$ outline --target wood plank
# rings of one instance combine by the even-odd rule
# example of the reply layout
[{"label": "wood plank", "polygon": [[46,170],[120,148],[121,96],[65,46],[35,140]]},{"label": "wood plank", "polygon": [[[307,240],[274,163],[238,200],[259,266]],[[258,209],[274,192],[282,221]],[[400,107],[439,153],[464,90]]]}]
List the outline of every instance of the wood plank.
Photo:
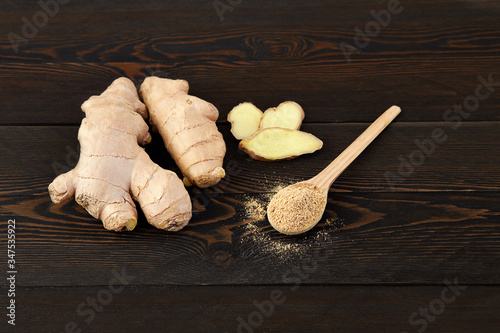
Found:
[{"label": "wood plank", "polygon": [[[447,290],[443,297],[453,299],[449,304],[444,303],[444,309],[439,308],[442,292],[447,286],[396,287],[348,286],[336,287],[314,286],[285,286],[241,287],[224,286],[204,287],[125,286],[120,293],[114,293],[109,301],[105,298],[109,287],[53,288],[19,288],[16,324],[15,330],[2,322],[3,332],[30,332],[34,327],[53,332],[63,332],[67,323],[72,322],[84,332],[141,332],[146,324],[149,332],[211,332],[283,332],[287,331],[302,332],[414,332],[421,330],[456,333],[461,332],[494,332],[500,325],[497,310],[500,305],[500,287],[469,286],[457,296]],[[98,313],[88,305],[88,299],[97,299],[98,295],[102,296],[105,304]],[[269,315],[260,317],[255,303],[269,305],[263,310]],[[280,297],[273,307],[265,302],[270,300],[272,291]],[[248,324],[250,315],[251,329],[238,328],[241,323],[240,318]],[[427,309],[430,320],[418,314],[419,308]],[[85,312],[78,315],[75,309],[83,302],[81,310]],[[110,281],[114,276],[109,272],[107,277]],[[414,313],[413,322],[409,319]]]},{"label": "wood plank", "polygon": [[[264,110],[287,100],[295,100],[304,107],[306,114],[305,122],[372,122],[374,113],[381,112],[391,105],[400,105],[405,112],[397,119],[401,122],[430,121],[443,121],[447,110],[455,104],[462,105],[467,96],[474,95],[481,76],[486,79],[490,76],[496,86],[487,99],[480,101],[478,109],[463,121],[500,121],[500,95],[499,90],[500,70],[498,58],[476,58],[472,61],[465,58],[454,59],[438,58],[433,59],[413,58],[382,60],[347,65],[341,62],[294,62],[277,60],[272,62],[259,62],[255,64],[213,64],[189,55],[192,60],[171,64],[165,62],[151,63],[138,62],[114,63],[66,63],[26,64],[10,63],[0,64],[0,111],[0,124],[79,124],[83,115],[80,109],[81,104],[92,95],[99,94],[115,79],[121,76],[128,76],[139,86],[145,76],[153,74],[165,77],[186,79],[190,82],[192,94],[209,101],[218,107],[220,113],[219,122],[224,122],[229,111],[236,105],[249,100]],[[490,94],[483,87],[480,94]]]},{"label": "wood plank", "polygon": [[[342,41],[353,45],[354,29],[374,19],[369,11],[385,9],[388,1],[242,1],[220,20],[210,0],[173,0],[68,2],[15,53],[7,36],[9,32],[21,33],[23,16],[29,19],[40,9],[39,0],[5,2],[0,13],[0,221],[16,220],[16,284],[17,328],[1,322],[1,332],[62,331],[71,320],[84,332],[136,332],[140,330],[178,332],[289,332],[414,332],[419,331],[460,332],[497,332],[498,326],[500,259],[499,155],[500,97],[497,83],[472,115],[459,125],[444,120],[445,111],[477,91],[478,77],[491,75],[494,82],[500,82],[498,13],[500,1],[402,1],[404,11],[391,17],[391,23],[347,62],[339,45]],[[77,204],[53,205],[48,198],[47,185],[57,174],[75,165],[77,158],[77,127],[83,115],[79,105],[91,95],[100,93],[118,76],[129,76],[138,86],[147,74],[189,79],[192,93],[215,104],[220,110],[219,126],[228,145],[225,181],[205,191],[189,188],[195,209],[191,223],[179,233],[165,233],[148,225],[139,211],[140,225],[131,233],[108,233]],[[389,105],[399,104],[405,112],[343,174],[329,194],[327,211],[318,226],[303,236],[287,237],[272,230],[263,213],[275,187],[313,176],[331,161]],[[228,110],[245,99],[265,108],[293,99],[304,106],[307,116],[304,128],[326,142],[322,151],[290,161],[271,163],[255,162],[240,152],[225,120]],[[238,317],[258,316],[256,302],[266,302],[276,290],[287,299],[254,327],[238,330]],[[448,280],[468,287],[430,319],[424,320],[417,312],[442,303]],[[111,294],[112,298],[87,324],[78,309],[79,304]],[[157,136],[146,149],[157,163],[179,172]],[[448,138],[424,158],[415,141],[430,139],[440,128]],[[129,275],[124,290],[108,292],[119,271]],[[410,172],[400,162],[412,158],[416,165]],[[7,292],[0,294],[0,303],[8,305]],[[0,223],[0,233],[7,234],[6,223]],[[6,238],[0,236],[0,246],[6,246]]]},{"label": "wood plank", "polygon": [[[498,56],[500,35],[497,26],[497,3],[493,1],[455,3],[450,7],[434,1],[412,2],[373,40],[347,63],[339,44],[343,42],[353,44],[354,28],[373,20],[369,10],[382,10],[386,4],[374,4],[368,1],[352,3],[346,0],[333,4],[325,2],[289,3],[282,0],[271,3],[256,1],[239,5],[221,23],[210,1],[171,2],[151,1],[146,5],[126,1],[118,7],[111,2],[94,5],[71,3],[61,7],[60,12],[15,54],[6,34],[22,29],[21,17],[29,17],[40,8],[36,1],[7,4],[0,16],[0,82],[0,124],[77,124],[81,118],[80,104],[92,94],[100,93],[115,78],[122,75],[132,78],[139,84],[145,75],[155,73],[171,77],[189,79],[194,93],[218,106],[223,120],[230,108],[248,99],[263,108],[274,106],[286,99],[296,100],[306,108],[309,122],[324,122],[372,121],[371,112],[397,103],[411,112],[401,116],[399,121],[442,121],[444,111],[474,92],[478,75],[500,77]],[[470,120],[500,120],[498,93],[481,103],[480,109]],[[128,10],[135,11],[131,20]],[[279,20],[274,19],[281,12]]]},{"label": "wood plank", "polygon": [[[342,42],[356,47],[354,26],[364,30],[364,24],[374,20],[369,11],[356,13],[358,17],[346,20],[344,14],[331,5],[329,11],[336,10],[336,15],[323,14],[313,24],[298,26],[289,24],[288,20],[267,22],[260,25],[253,17],[251,22],[229,26],[213,22],[209,24],[176,24],[185,18],[178,16],[176,21],[168,20],[177,27],[169,27],[164,24],[164,13],[155,10],[151,18],[136,21],[137,26],[121,17],[129,13],[111,12],[108,17],[99,17],[107,22],[96,22],[101,29],[97,35],[89,25],[87,13],[65,18],[76,22],[59,21],[43,28],[38,36],[18,45],[9,39],[7,34],[23,27],[22,14],[6,14],[2,29],[5,33],[0,36],[0,60],[7,62],[49,63],[68,62],[98,63],[103,62],[135,62],[180,64],[202,61],[215,66],[241,66],[256,65],[261,62],[276,63],[287,66],[292,62],[298,65],[315,67],[321,64],[349,63],[346,58],[346,51],[340,46]],[[496,15],[478,12],[478,17],[468,17],[467,22],[454,22],[444,25],[429,24],[428,17],[408,22],[403,19],[388,26],[365,47],[350,55],[352,63],[365,63],[381,60],[412,58],[461,58],[496,57],[499,50]],[[65,29],[68,25],[78,26],[85,31]],[[163,20],[162,24],[154,24],[155,20]],[[138,12],[139,16],[151,14]],[[77,21],[87,21],[84,26]],[[335,19],[341,15],[345,19]],[[116,21],[108,20],[114,16]]]},{"label": "wood plank", "polygon": [[[74,61],[67,58],[76,56],[78,60],[93,61],[100,59],[112,59],[104,61],[122,61],[131,57],[135,60],[163,51],[161,49],[134,49],[133,45],[143,45],[151,38],[170,36],[191,36],[202,35],[219,37],[219,34],[229,34],[242,30],[241,36],[248,36],[257,31],[261,37],[276,39],[284,32],[303,31],[319,31],[322,35],[331,34],[335,40],[334,49],[339,57],[344,58],[338,44],[342,41],[351,42],[355,34],[354,27],[358,26],[363,28],[366,23],[375,19],[369,12],[387,9],[387,2],[359,1],[355,3],[345,0],[333,3],[321,1],[302,1],[291,4],[284,0],[270,2],[259,0],[234,6],[232,11],[226,11],[222,22],[211,1],[174,1],[164,2],[156,0],[146,4],[123,1],[118,6],[112,2],[100,1],[91,5],[79,3],[70,3],[60,7],[59,12],[38,30],[38,34],[19,49],[26,52],[22,56],[31,60],[54,61]],[[428,0],[403,4],[403,11],[392,16],[390,24],[382,29],[363,52],[363,56],[379,54],[381,50],[393,53],[414,51],[445,54],[450,53],[482,54],[486,52],[494,54],[494,49],[498,50],[498,43],[490,43],[498,37],[496,13],[500,6],[494,1],[452,3],[453,6],[443,6],[442,2]],[[36,0],[19,3],[8,3],[0,15],[0,44],[4,59],[13,59],[13,52],[6,33],[13,32],[22,35],[23,16],[30,20],[35,13],[41,9]],[[46,52],[47,45],[55,45],[58,52]],[[275,48],[274,53],[278,55],[295,43],[291,43],[285,49]],[[103,46],[98,48],[87,47],[95,41]],[[78,53],[77,49],[88,51]]]},{"label": "wood plank", "polygon": [[[48,195],[0,197],[0,220],[16,219],[16,259],[19,263],[18,286],[77,286],[106,285],[110,270],[126,268],[127,272],[137,277],[134,283],[140,285],[224,285],[293,283],[296,270],[309,272],[303,284],[440,284],[445,278],[456,277],[466,284],[497,284],[500,273],[500,233],[498,192],[421,192],[417,193],[338,193],[330,195],[325,215],[318,225],[306,234],[292,237],[279,234],[268,224],[264,211],[271,194],[215,194],[205,205],[200,196],[194,199],[194,215],[189,225],[178,233],[167,233],[149,226],[141,214],[139,226],[133,232],[117,233],[104,230],[100,222],[92,218],[74,202],[63,205],[51,204]],[[2,224],[0,232],[6,233],[6,224]],[[249,209],[253,204],[261,209]]]},{"label": "wood plank", "polygon": [[[454,130],[455,123],[392,123],[336,181],[331,191],[335,193],[349,191],[398,191],[498,191],[500,187],[498,172],[500,149],[498,143],[500,139],[499,122],[472,122],[462,124]],[[48,184],[59,174],[75,166],[78,158],[77,126],[2,126],[0,132],[0,176],[0,196],[24,195],[46,196]],[[227,123],[219,126],[228,147],[224,165],[227,170],[227,177],[212,190],[224,193],[268,192],[280,184],[288,184],[314,176],[347,147],[368,125],[364,124],[305,124],[302,129],[315,135],[324,142],[323,148],[311,155],[305,155],[293,160],[270,163],[254,161],[237,148],[238,141],[232,137]],[[153,160],[165,168],[178,171],[159,136],[155,136],[152,143],[146,148]],[[432,140],[432,132],[440,127],[448,137],[446,141],[435,146],[434,152],[426,157],[420,151],[414,140]],[[405,164],[399,157],[409,163],[410,159],[415,164]],[[427,144],[425,149],[430,149],[431,145]],[[379,115],[374,113],[373,119]]]}]

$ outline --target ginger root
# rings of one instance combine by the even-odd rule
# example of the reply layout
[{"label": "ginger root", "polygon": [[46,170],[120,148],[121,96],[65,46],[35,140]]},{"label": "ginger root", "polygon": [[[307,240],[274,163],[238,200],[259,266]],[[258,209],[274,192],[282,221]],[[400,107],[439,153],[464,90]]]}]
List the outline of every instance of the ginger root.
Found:
[{"label": "ginger root", "polygon": [[244,102],[234,107],[228,114],[227,119],[231,124],[231,131],[234,137],[239,140],[245,139],[250,137],[258,131],[261,121],[263,114],[263,112],[250,102]]},{"label": "ginger root", "polygon": [[272,127],[260,130],[250,138],[242,140],[239,145],[239,148],[246,152],[254,159],[262,161],[273,161],[294,158],[303,154],[312,153],[321,148],[323,144],[321,140],[309,133],[296,130],[282,128]]},{"label": "ginger root", "polygon": [[137,222],[137,212],[134,200],[139,203],[149,223],[160,229],[176,231],[185,226],[191,218],[191,202],[188,194],[181,181],[174,172],[163,169],[153,162],[139,144],[148,143],[151,139],[146,122],[147,114],[146,106],[139,100],[134,84],[128,78],[118,78],[99,96],[93,96],[82,104],[82,110],[86,113],[79,130],[78,137],[81,147],[80,158],[76,167],[68,172],[57,177],[49,186],[49,192],[52,202],[57,203],[68,201],[74,196],[76,201],[94,217],[101,220],[106,229],[118,231],[123,230],[133,230]]},{"label": "ginger root", "polygon": [[189,86],[186,80],[174,80],[155,77],[147,77],[140,87],[140,93],[149,111],[151,124],[160,134],[168,151],[179,167],[184,176],[184,184],[188,186],[193,184],[202,188],[217,184],[226,174],[222,166],[226,148],[222,135],[218,130],[215,122],[218,117],[218,111],[212,104],[193,96],[188,95]]},{"label": "ginger root", "polygon": [[287,101],[282,103],[276,108],[271,108],[265,111],[260,121],[259,129],[274,127],[286,128],[294,130],[298,130],[301,125],[305,115],[302,107],[298,104],[292,101]]}]

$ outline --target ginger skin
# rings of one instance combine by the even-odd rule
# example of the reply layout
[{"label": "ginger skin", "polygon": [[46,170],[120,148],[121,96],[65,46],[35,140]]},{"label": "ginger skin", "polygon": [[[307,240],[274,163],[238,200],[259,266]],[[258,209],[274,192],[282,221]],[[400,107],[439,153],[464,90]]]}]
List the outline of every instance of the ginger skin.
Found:
[{"label": "ginger skin", "polygon": [[184,176],[184,182],[186,186],[194,185],[203,188],[217,184],[226,175],[222,166],[226,148],[222,135],[218,130],[215,122],[218,117],[218,111],[214,105],[194,96],[188,95],[189,86],[187,81],[166,79],[155,77],[147,77],[140,87],[140,94],[149,111],[151,124],[160,134],[168,151],[179,167]]},{"label": "ginger skin", "polygon": [[57,177],[49,186],[49,194],[54,203],[69,201],[72,197],[94,217],[101,220],[107,230],[133,230],[137,223],[137,212],[134,200],[139,203],[149,223],[160,229],[171,231],[178,231],[187,224],[191,217],[191,202],[188,194],[181,181],[174,172],[163,169],[153,162],[139,145],[149,143],[151,139],[146,122],[147,112],[145,105],[139,100],[134,84],[128,78],[118,78],[100,96],[93,96],[81,106],[86,115],[79,129],[78,137],[81,147],[80,158],[76,167],[68,172]]}]

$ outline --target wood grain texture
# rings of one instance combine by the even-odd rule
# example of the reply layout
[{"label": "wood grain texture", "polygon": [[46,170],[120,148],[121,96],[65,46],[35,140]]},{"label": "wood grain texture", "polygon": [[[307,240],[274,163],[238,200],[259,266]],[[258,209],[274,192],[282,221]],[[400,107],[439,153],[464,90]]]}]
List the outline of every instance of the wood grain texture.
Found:
[{"label": "wood grain texture", "polygon": [[[92,218],[74,202],[63,205],[53,205],[47,195],[6,197],[0,198],[0,220],[16,219],[19,269],[18,286],[85,286],[106,284],[107,272],[124,267],[136,278],[135,283],[142,285],[207,285],[278,284],[293,281],[290,271],[298,267],[314,267],[303,284],[435,284],[450,276],[455,277],[468,284],[497,284],[500,271],[500,226],[496,192],[473,192],[455,193],[434,192],[430,193],[376,193],[330,194],[326,212],[317,227],[303,235],[292,237],[281,235],[271,227],[264,215],[258,216],[247,209],[254,200],[265,210],[270,194],[217,194],[205,203],[199,197],[194,200],[194,216],[189,225],[178,233],[167,233],[149,226],[141,214],[139,226],[132,232],[118,233],[104,230],[101,222]],[[6,226],[2,225],[1,232],[5,232]]]},{"label": "wood grain texture", "polygon": [[[45,24],[26,46],[28,50],[37,50],[33,55],[20,55],[32,60],[43,60],[76,58],[79,62],[100,59],[112,59],[106,61],[141,60],[141,51],[132,47],[156,38],[175,38],[182,42],[191,36],[190,43],[196,43],[196,36],[210,36],[212,45],[239,45],[226,38],[236,31],[245,31],[239,36],[247,36],[252,31],[275,37],[287,34],[301,36],[301,31],[331,36],[323,46],[329,46],[330,39],[335,39],[334,50],[343,58],[337,42],[352,40],[355,34],[354,27],[359,25],[362,29],[366,23],[374,19],[369,11],[379,11],[387,8],[387,2],[359,1],[353,3],[347,0],[338,1],[334,3],[322,1],[298,2],[257,0],[234,6],[232,11],[227,11],[222,23],[211,1],[151,1],[139,4],[129,0],[120,2],[120,6],[104,1],[98,1],[87,4],[72,2],[61,7],[59,13]],[[498,50],[498,38],[496,10],[500,7],[496,1],[452,1],[452,5],[444,6],[442,2],[427,0],[417,2],[401,1],[404,10],[392,17],[390,24],[383,28],[365,51],[373,55],[393,55],[399,52],[418,51],[444,55],[463,52],[469,55]],[[6,34],[11,31],[21,33],[23,15],[30,19],[40,8],[36,0],[5,4],[1,13],[2,49],[5,57],[13,53]],[[61,52],[46,52],[47,46],[55,44]],[[192,46],[191,53],[204,52],[203,48]],[[88,46],[94,40],[102,47],[93,49]],[[153,54],[161,55],[162,48],[149,50]],[[172,53],[189,45],[180,46],[176,43]],[[222,58],[225,52],[220,52]]]},{"label": "wood grain texture", "polygon": [[[136,332],[140,331],[157,332],[238,332],[238,316],[248,323],[249,316],[256,323],[260,322],[254,302],[261,303],[269,299],[274,290],[282,291],[280,302],[258,327],[252,328],[256,332],[340,332],[415,332],[423,328],[430,332],[494,332],[490,329],[500,325],[496,310],[500,306],[499,287],[468,286],[452,303],[446,304],[443,312],[434,316],[430,311],[432,322],[417,314],[412,325],[408,318],[422,307],[429,308],[429,303],[440,298],[445,285],[441,286],[387,286],[375,288],[368,286],[350,286],[334,287],[293,285],[275,286],[222,287],[218,286],[192,287],[126,286],[121,293],[113,294],[110,303],[102,307],[101,312],[93,311],[95,317],[91,317],[91,307],[86,305],[87,299],[95,298],[108,286],[73,288],[21,288],[19,292],[19,316],[15,329],[9,329],[5,323],[1,323],[4,332],[34,332],[33,327],[42,327],[51,332],[62,332],[69,321],[85,332]],[[84,304],[81,315],[76,314],[76,309],[80,303]],[[107,278],[112,279],[114,275],[108,274]],[[448,292],[445,297],[454,297]],[[240,332],[248,331],[241,327]]]},{"label": "wood grain texture", "polygon": [[[220,110],[219,123],[225,122],[228,112],[241,102],[250,101],[263,110],[277,105],[286,100],[293,100],[301,104],[306,113],[305,122],[373,122],[373,113],[395,104],[401,106],[404,110],[397,122],[445,121],[445,112],[456,104],[462,105],[466,97],[475,94],[479,76],[486,78],[490,75],[496,86],[488,98],[480,102],[478,109],[462,121],[500,121],[500,82],[499,59],[484,59],[471,63],[461,60],[433,59],[422,67],[422,59],[393,60],[387,64],[337,64],[308,68],[292,63],[283,68],[270,64],[259,64],[255,66],[214,67],[192,61],[174,68],[162,63],[96,63],[0,64],[0,110],[0,124],[79,124],[82,117],[81,104],[92,95],[99,94],[116,78],[123,76],[133,79],[138,87],[146,76],[155,75],[177,79],[187,79],[190,83],[191,93],[214,104]],[[488,94],[483,88],[481,94]]]},{"label": "wood grain texture", "polygon": [[[252,331],[279,332],[498,332],[500,240],[499,176],[500,106],[500,31],[498,27],[499,0],[401,0],[402,11],[347,60],[340,44],[354,45],[355,30],[374,20],[373,13],[386,9],[388,1],[351,0],[325,1],[235,1],[221,19],[210,0],[73,1],[61,6],[15,52],[8,33],[23,34],[23,25],[41,10],[39,0],[5,1],[0,12],[0,234],[5,235],[8,219],[16,219],[16,282],[17,328],[6,324],[4,308],[0,332],[62,332],[70,320],[85,332],[238,332],[238,317],[246,318],[257,310],[255,303],[268,300],[274,289],[282,291],[286,299]],[[221,111],[218,124],[227,144],[226,180],[208,190],[189,189],[195,213],[190,224],[179,233],[167,233],[149,226],[139,211],[139,226],[132,233],[109,233],[78,204],[52,205],[46,187],[56,175],[73,167],[78,159],[77,129],[83,116],[79,106],[92,95],[99,94],[117,77],[128,76],[138,85],[147,75],[188,79],[193,94],[213,103]],[[273,230],[256,206],[264,209],[275,187],[311,177],[324,168],[390,105],[401,105],[403,112],[337,180],[330,192],[326,213],[318,226],[302,236],[286,237]],[[287,100],[302,104],[307,115],[303,129],[325,141],[323,149],[312,155],[273,164],[253,161],[238,150],[225,119],[232,106],[248,100],[264,110]],[[127,272],[131,281],[88,323],[76,312],[80,303],[105,295],[116,272]],[[446,283],[455,280],[468,287],[425,327],[410,320],[411,315],[439,301]],[[162,166],[179,172],[158,137],[145,150]],[[468,101],[469,109],[477,92],[489,93],[469,116],[452,114],[447,110]],[[440,131],[447,139],[431,147],[428,140]],[[491,77],[492,87],[478,89],[479,77]],[[0,304],[8,304],[7,294],[1,292]],[[6,237],[0,237],[0,247],[6,248]],[[6,279],[0,285],[7,291]]]},{"label": "wood grain texture", "polygon": [[[478,76],[493,74],[497,83],[500,79],[499,56],[500,36],[497,26],[498,1],[463,1],[447,6],[431,1],[422,1],[403,4],[405,9],[392,17],[390,24],[347,62],[339,45],[343,42],[354,45],[355,27],[362,27],[374,19],[369,11],[382,11],[387,4],[364,1],[353,4],[347,1],[298,3],[253,1],[243,3],[227,13],[222,23],[210,1],[168,2],[154,1],[139,5],[128,0],[118,6],[99,1],[90,5],[73,2],[61,7],[59,12],[15,53],[7,36],[9,32],[21,33],[23,17],[30,19],[40,8],[36,1],[6,4],[0,16],[0,90],[2,94],[0,101],[0,124],[77,124],[81,117],[79,106],[89,95],[100,93],[118,76],[128,76],[139,84],[145,76],[153,74],[190,80],[193,93],[214,103],[219,109],[223,121],[232,107],[244,101],[251,101],[263,109],[277,105],[285,100],[294,100],[303,105],[307,113],[306,122],[327,122],[372,121],[370,112],[396,103],[408,111],[400,117],[398,121],[441,121],[446,110],[475,92]],[[481,103],[480,109],[469,120],[482,121],[499,120],[500,97],[497,93]]]},{"label": "wood grain texture", "polygon": [[[368,192],[443,191],[498,191],[500,187],[497,158],[500,154],[500,122],[473,122],[469,123],[393,123],[369,146],[337,180],[332,187],[331,192],[359,191]],[[0,196],[27,195],[46,195],[46,188],[55,176],[75,166],[78,160],[77,126],[2,126],[0,134],[0,157],[0,174],[4,175],[0,181]],[[287,184],[313,177],[325,167],[353,141],[369,125],[365,124],[304,124],[302,129],[315,135],[324,142],[324,147],[313,154],[302,156],[293,160],[270,163],[255,161],[237,148],[238,141],[233,138],[229,130],[229,124],[219,125],[227,145],[227,152],[224,163],[227,173],[226,178],[211,191],[229,193],[268,192],[278,185]],[[155,162],[166,168],[179,172],[158,136],[154,136],[153,142],[146,148]],[[437,128],[441,128],[448,139],[435,145],[434,151],[429,156],[418,152],[431,148],[431,144],[427,142],[422,149],[414,141],[432,140],[432,133]],[[379,113],[373,113],[374,120]]]}]

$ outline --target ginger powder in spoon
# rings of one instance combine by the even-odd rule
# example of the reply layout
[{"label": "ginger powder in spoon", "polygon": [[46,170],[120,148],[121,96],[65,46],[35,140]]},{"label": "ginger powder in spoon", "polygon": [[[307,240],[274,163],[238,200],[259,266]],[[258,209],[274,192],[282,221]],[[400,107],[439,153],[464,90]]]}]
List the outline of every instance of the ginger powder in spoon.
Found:
[{"label": "ginger powder in spoon", "polygon": [[293,235],[303,233],[315,226],[322,216],[327,202],[327,198],[323,192],[317,187],[311,184],[303,183],[296,183],[285,188],[278,192],[272,199],[268,207],[268,218],[271,225],[278,231],[284,234]]}]

